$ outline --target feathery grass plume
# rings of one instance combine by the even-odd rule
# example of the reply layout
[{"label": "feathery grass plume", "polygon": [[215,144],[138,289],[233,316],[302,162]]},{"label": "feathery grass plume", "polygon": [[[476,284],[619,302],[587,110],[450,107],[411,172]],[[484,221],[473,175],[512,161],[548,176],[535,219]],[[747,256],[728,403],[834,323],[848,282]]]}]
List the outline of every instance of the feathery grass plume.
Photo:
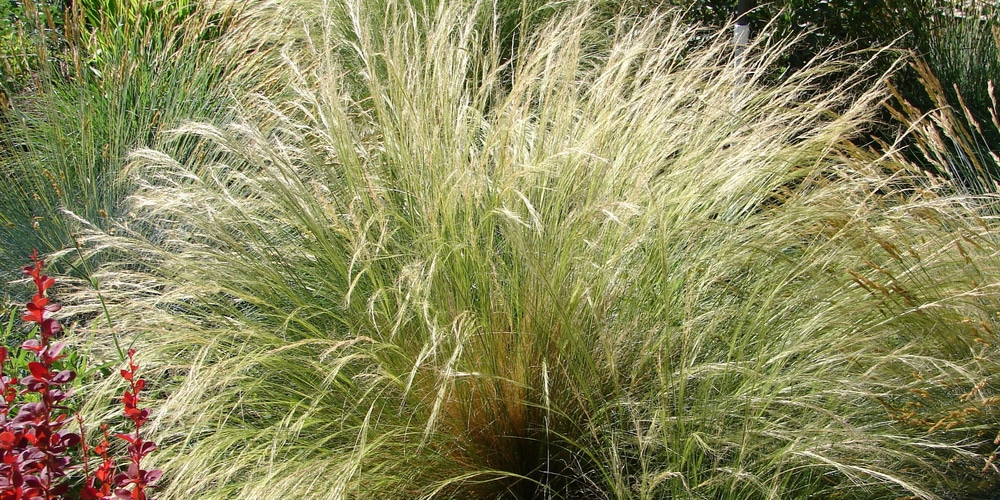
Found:
[{"label": "feathery grass plume", "polygon": [[90,251],[112,254],[98,274],[119,330],[131,333],[158,387],[166,388],[154,411],[165,498],[595,498],[634,499],[670,498],[938,497],[997,477],[985,464],[996,432],[997,317],[995,220],[908,166],[849,144],[883,95],[852,78],[836,88],[818,86],[841,62],[821,58],[775,87],[756,80],[791,42],[761,42],[749,50],[739,74],[731,67],[728,31],[709,33],[681,24],[671,13],[599,23],[583,6],[535,30],[508,69],[495,56],[490,4],[443,3],[430,13],[405,3],[388,5],[375,16],[362,1],[346,3],[353,42],[342,38],[343,19],[325,12],[287,62],[293,92],[245,103],[244,118],[232,123],[192,123],[175,131],[179,138],[199,137],[212,163],[144,149],[132,155],[140,189],[129,201],[137,219],[127,228],[83,238]]},{"label": "feathery grass plume", "polygon": [[963,5],[941,5],[939,14],[932,17],[934,37],[929,38],[923,51],[914,56],[911,72],[915,78],[908,85],[897,81],[893,88],[894,100],[889,107],[893,118],[910,128],[904,142],[909,148],[899,148],[931,172],[951,179],[957,188],[972,194],[995,193],[997,180],[1000,175],[1000,161],[993,145],[1000,141],[1000,125],[996,117],[997,110],[994,81],[1000,69],[997,23],[1000,19],[1000,11],[988,3],[969,2]]},{"label": "feathery grass plume", "polygon": [[928,111],[922,110],[893,88],[894,100],[889,109],[895,119],[909,128],[904,139],[910,142],[910,150],[900,147],[896,153],[907,153],[930,171],[950,179],[958,190],[971,194],[996,193],[1000,161],[992,137],[1000,136],[1000,122],[997,118],[995,88],[992,82],[986,84],[983,89],[993,105],[976,109],[977,114],[989,113],[989,121],[977,118],[956,85],[953,93],[957,100],[952,100],[933,70],[927,63],[917,59],[912,65],[934,107]]}]

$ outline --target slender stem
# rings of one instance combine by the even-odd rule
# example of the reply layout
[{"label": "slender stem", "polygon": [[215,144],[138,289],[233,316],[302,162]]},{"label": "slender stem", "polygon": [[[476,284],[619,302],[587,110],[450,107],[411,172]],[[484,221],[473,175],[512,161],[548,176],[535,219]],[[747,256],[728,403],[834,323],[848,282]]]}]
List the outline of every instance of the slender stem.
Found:
[{"label": "slender stem", "polygon": [[125,352],[120,344],[118,336],[113,326],[109,310],[103,295],[100,291],[98,280],[94,277],[80,246],[79,241],[74,238],[74,245],[80,258],[81,265],[83,268],[83,273],[85,277],[91,285],[98,298],[102,308],[105,320],[111,333],[112,339],[120,362],[125,360]]}]

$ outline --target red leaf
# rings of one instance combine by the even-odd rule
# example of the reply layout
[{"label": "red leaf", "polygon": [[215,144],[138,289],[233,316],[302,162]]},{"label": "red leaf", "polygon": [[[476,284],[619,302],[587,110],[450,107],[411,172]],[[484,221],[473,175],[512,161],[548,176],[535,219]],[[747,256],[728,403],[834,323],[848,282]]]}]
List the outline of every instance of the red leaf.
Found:
[{"label": "red leaf", "polygon": [[124,433],[120,433],[115,436],[124,440],[133,445],[142,442],[141,438],[134,433],[130,433],[126,434]]},{"label": "red leaf", "polygon": [[17,436],[13,432],[9,431],[5,431],[0,434],[0,448],[7,450],[12,450],[19,440]]},{"label": "red leaf", "polygon": [[72,370],[63,370],[52,377],[51,382],[55,384],[61,384],[70,382],[76,378],[76,373]]},{"label": "red leaf", "polygon": [[41,363],[32,361],[28,364],[28,368],[33,376],[39,379],[47,379],[50,373],[47,367]]},{"label": "red leaf", "polygon": [[148,409],[139,409],[134,407],[130,407],[125,410],[126,416],[130,418],[138,426],[140,426],[147,422],[149,413]]},{"label": "red leaf", "polygon": [[158,469],[154,469],[146,472],[145,477],[146,484],[152,484],[159,480],[163,474],[162,470]]},{"label": "red leaf", "polygon": [[66,342],[57,342],[59,343],[52,344],[47,350],[43,356],[47,358],[52,361],[56,360],[61,359],[66,356],[61,354],[63,350],[66,346]]},{"label": "red leaf", "polygon": [[81,490],[80,495],[81,500],[104,500],[105,496],[103,492],[94,487],[90,485],[87,485]]},{"label": "red leaf", "polygon": [[62,325],[57,319],[47,318],[42,321],[42,329],[44,334],[48,336],[52,336],[57,335],[62,332]]},{"label": "red leaf", "polygon": [[149,441],[145,441],[141,446],[138,451],[144,457],[159,448],[155,442]]},{"label": "red leaf", "polygon": [[23,377],[23,379],[19,382],[26,387],[27,392],[38,392],[43,388],[47,387],[47,383],[43,380],[42,380],[30,375]]}]

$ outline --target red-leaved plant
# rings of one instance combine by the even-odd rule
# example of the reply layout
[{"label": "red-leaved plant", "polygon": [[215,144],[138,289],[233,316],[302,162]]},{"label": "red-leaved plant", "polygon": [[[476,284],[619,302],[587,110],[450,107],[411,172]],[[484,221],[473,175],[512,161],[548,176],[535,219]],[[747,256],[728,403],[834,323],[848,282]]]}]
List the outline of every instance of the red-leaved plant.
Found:
[{"label": "red-leaved plant", "polygon": [[[128,443],[129,464],[125,472],[118,474],[109,482],[115,463],[108,455],[108,439],[106,425],[103,429],[104,433],[102,441],[94,450],[102,459],[102,464],[94,476],[89,476],[81,496],[83,500],[127,499],[140,500],[147,500],[146,490],[162,476],[162,470],[146,470],[141,467],[141,460],[158,447],[154,442],[142,439],[140,432],[143,424],[148,420],[149,410],[138,408],[139,396],[145,385],[145,380],[136,376],[139,366],[134,360],[135,349],[128,349],[128,367],[119,373],[130,385],[123,395],[124,412],[134,425],[134,432],[115,435]],[[117,487],[113,498],[110,494],[112,484]]]},{"label": "red-leaved plant", "polygon": [[[31,256],[33,264],[24,268],[22,272],[32,278],[37,292],[27,304],[23,320],[37,325],[38,336],[22,342],[21,348],[32,353],[35,360],[28,363],[28,374],[20,378],[5,374],[3,370],[8,354],[6,347],[0,346],[0,500],[54,500],[67,498],[69,486],[64,477],[71,468],[70,450],[82,442],[81,435],[64,430],[72,412],[63,403],[73,391],[64,388],[76,378],[76,373],[71,369],[55,370],[53,364],[64,357],[65,343],[51,341],[63,331],[60,322],[50,316],[61,307],[51,302],[46,293],[55,283],[54,279],[43,274],[44,262],[35,251]],[[159,470],[147,471],[141,468],[141,459],[157,448],[155,443],[140,438],[141,425],[148,420],[148,410],[138,408],[139,396],[146,382],[137,376],[138,365],[134,361],[134,350],[128,350],[128,368],[121,371],[121,376],[130,384],[123,397],[126,416],[133,422],[135,431],[117,436],[128,442],[129,464],[125,472],[115,475],[118,466],[108,454],[109,445],[105,426],[103,441],[92,450],[103,460],[101,466],[91,476],[87,463],[88,445],[83,445],[85,483],[79,497],[86,500],[147,500],[146,490],[162,475]],[[84,428],[82,420],[78,417],[80,428]],[[15,417],[9,415],[16,408]]]}]

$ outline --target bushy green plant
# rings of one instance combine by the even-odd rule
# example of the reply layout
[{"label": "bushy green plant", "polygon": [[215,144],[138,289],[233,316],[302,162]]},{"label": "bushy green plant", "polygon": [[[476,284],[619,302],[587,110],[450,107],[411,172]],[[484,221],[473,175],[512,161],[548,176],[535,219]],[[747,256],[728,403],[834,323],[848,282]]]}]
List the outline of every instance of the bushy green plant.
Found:
[{"label": "bushy green plant", "polygon": [[[973,59],[981,51],[993,50],[982,43],[997,19],[996,6],[987,1],[925,0],[854,0],[839,2],[796,0],[778,0],[773,2],[753,1],[748,16],[756,34],[766,30],[781,36],[800,33],[804,38],[783,57],[783,62],[792,68],[799,68],[817,54],[834,46],[857,49],[878,49],[891,44],[916,51],[919,56],[932,59],[935,69],[943,74],[950,67],[954,69],[957,62]],[[736,13],[737,2],[710,0],[682,2],[672,0],[624,1],[625,9],[645,14],[670,5],[686,7],[683,13],[689,20],[719,27],[732,20]],[[957,83],[969,77],[970,73],[989,74],[985,69],[967,67],[952,73]],[[883,60],[882,65],[888,64],[892,60]]]},{"label": "bushy green plant", "polygon": [[5,2],[0,5],[0,131],[6,123],[10,97],[38,84],[40,73],[57,74],[64,78],[70,75],[78,59],[79,35],[67,2],[60,0],[28,0],[21,2]]},{"label": "bushy green plant", "polygon": [[1000,157],[997,145],[1000,140],[1000,124],[997,120],[996,92],[993,79],[1000,73],[1000,55],[997,51],[998,43],[988,25],[974,18],[969,23],[954,26],[952,31],[943,33],[948,42],[939,44],[938,51],[912,63],[912,69],[923,92],[919,100],[903,89],[895,89],[894,99],[889,108],[897,122],[904,124],[910,132],[899,149],[930,171],[953,180],[958,188],[969,193],[995,193],[1000,172]]},{"label": "bushy green plant", "polygon": [[[259,60],[248,34],[230,30],[243,16],[238,7],[204,5],[194,12],[184,3],[161,2],[154,4],[125,2],[135,8],[142,6],[141,15],[125,8],[107,12],[98,9],[77,23],[88,28],[80,70],[69,76],[39,71],[37,88],[12,96],[12,109],[7,113],[8,123],[0,135],[3,156],[0,173],[4,178],[0,208],[0,268],[16,269],[16,261],[32,249],[57,250],[74,246],[72,234],[82,219],[105,229],[114,226],[107,221],[119,219],[132,185],[120,175],[127,153],[135,148],[161,145],[160,132],[186,120],[225,116],[234,104],[230,99],[240,89],[226,83]],[[195,154],[188,146],[175,144],[173,154]],[[13,278],[4,274],[1,283]]]},{"label": "bushy green plant", "polygon": [[[940,171],[918,155],[909,157],[938,174],[958,175],[957,182],[970,186],[992,189],[1000,173],[988,155],[989,144],[996,144],[1000,137],[990,126],[984,130],[975,124],[989,122],[994,105],[988,91],[988,82],[1000,76],[1000,67],[994,35],[1000,14],[994,2],[942,0],[854,0],[843,2],[780,0],[772,2],[753,2],[754,10],[749,14],[755,36],[785,36],[796,33],[804,34],[801,42],[782,55],[775,76],[786,75],[800,67],[821,51],[839,45],[843,51],[861,51],[855,57],[867,57],[870,52],[892,45],[897,50],[884,52],[870,67],[869,74],[875,75],[889,68],[902,51],[923,66],[921,70],[906,67],[892,75],[892,83],[900,98],[916,109],[930,111],[943,103],[964,111],[954,114],[954,120],[963,128],[976,130],[982,136],[976,149],[982,153],[973,163],[988,167],[982,172],[952,168]],[[736,2],[707,0],[692,3],[683,13],[687,19],[719,26],[735,16]],[[688,6],[689,2],[661,1],[626,2],[627,8],[646,13],[666,5]],[[879,140],[892,140],[900,124],[887,119],[887,123],[875,123],[872,130]],[[827,78],[843,79],[847,74],[833,73]],[[932,75],[931,90],[922,82]]]},{"label": "bushy green plant", "polygon": [[[851,145],[884,95],[857,77],[830,87],[826,77],[846,64],[821,57],[774,86],[762,80],[791,42],[754,45],[740,71],[732,69],[729,35],[690,28],[671,15],[605,21],[580,8],[532,33],[508,69],[498,56],[489,4],[452,3],[428,12],[401,2],[371,13],[362,2],[349,2],[345,15],[307,19],[286,64],[290,88],[245,104],[243,118],[230,123],[191,123],[173,132],[179,141],[197,138],[210,161],[142,149],[131,157],[139,185],[121,225],[80,238],[88,252],[110,255],[96,273],[119,328],[133,333],[165,390],[154,420],[165,478],[163,498],[430,498],[678,498],[935,497],[996,487],[997,383],[997,222],[980,201],[959,197],[911,165]],[[85,312],[90,293],[78,297],[78,311]]]},{"label": "bushy green plant", "polygon": [[[903,94],[896,92],[893,101],[888,108],[898,122],[907,125],[907,134],[900,143],[892,146],[896,153],[914,158],[927,170],[951,180],[957,189],[965,193],[978,194],[997,192],[997,174],[1000,170],[1000,161],[994,137],[1000,137],[1000,124],[997,120],[995,106],[988,108],[989,118],[983,121],[974,114],[959,91],[947,92],[941,82],[926,63],[918,61],[913,67],[925,89],[926,95],[934,104],[933,108],[911,103]],[[992,82],[985,85],[988,97],[995,101],[995,92]]]}]

